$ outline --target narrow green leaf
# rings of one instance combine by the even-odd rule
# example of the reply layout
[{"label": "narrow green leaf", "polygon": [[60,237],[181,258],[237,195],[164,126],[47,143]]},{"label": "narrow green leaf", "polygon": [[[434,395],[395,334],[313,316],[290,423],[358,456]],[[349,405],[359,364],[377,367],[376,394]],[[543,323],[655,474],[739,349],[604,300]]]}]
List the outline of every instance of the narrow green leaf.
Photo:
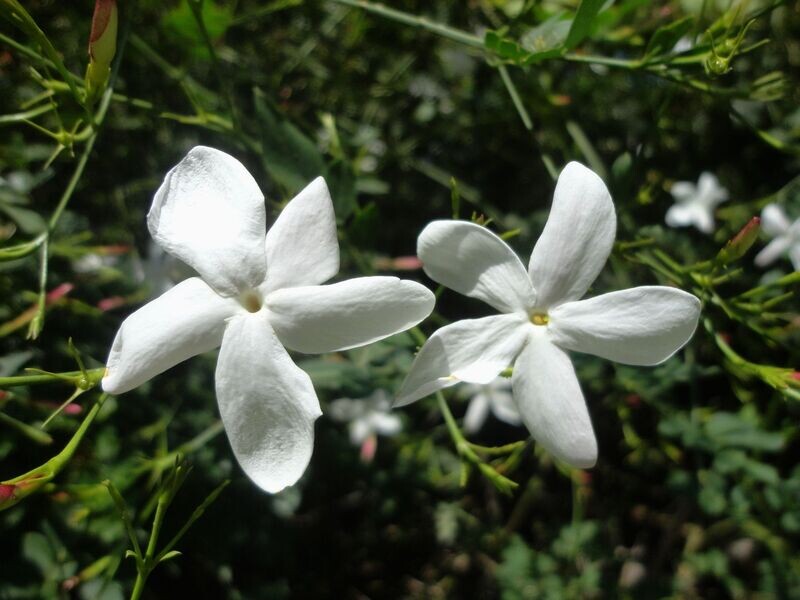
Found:
[{"label": "narrow green leaf", "polygon": [[568,34],[564,43],[565,48],[569,50],[575,47],[583,41],[590,33],[595,18],[604,4],[605,0],[582,0],[577,10]]},{"label": "narrow green leaf", "polygon": [[688,16],[663,26],[656,30],[650,39],[646,48],[644,58],[651,58],[663,55],[669,53],[680,39],[690,31],[693,25],[693,18]]},{"label": "narrow green leaf", "polygon": [[254,93],[254,106],[260,129],[262,144],[262,160],[265,168],[276,183],[292,195],[300,190],[312,180],[324,172],[325,164],[321,153],[314,142],[292,123],[276,111],[270,104],[263,92],[255,88]]}]

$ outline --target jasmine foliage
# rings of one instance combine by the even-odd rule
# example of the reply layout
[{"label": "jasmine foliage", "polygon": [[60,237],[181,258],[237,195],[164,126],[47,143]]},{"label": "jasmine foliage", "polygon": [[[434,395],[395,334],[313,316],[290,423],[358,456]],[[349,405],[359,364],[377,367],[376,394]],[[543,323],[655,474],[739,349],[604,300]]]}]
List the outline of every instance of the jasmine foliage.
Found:
[{"label": "jasmine foliage", "polygon": [[[796,247],[800,203],[797,57],[800,19],[793,3],[779,0],[578,1],[482,0],[478,2],[334,0],[195,0],[77,3],[0,0],[0,508],[0,598],[97,598],[478,597],[790,598],[800,594],[800,476],[797,427],[800,395]],[[233,457],[218,410],[213,353],[181,363],[117,397],[99,394],[110,346],[125,319],[193,273],[153,248],[144,217],[166,173],[196,146],[217,147],[243,164],[263,191],[270,223],[314,177],[324,176],[334,208],[341,279],[381,275],[414,280],[436,292],[435,312],[415,328],[371,345],[310,356],[290,348],[292,361],[308,375],[323,415],[314,426],[314,450],[305,476],[278,495],[266,495],[250,482]],[[599,464],[587,471],[566,467],[499,406],[478,430],[469,426],[466,383],[389,414],[377,445],[329,416],[336,398],[365,399],[382,388],[395,397],[420,348],[442,327],[489,315],[487,308],[428,279],[414,253],[416,237],[430,221],[457,219],[489,232],[523,256],[543,233],[557,175],[572,160],[596,172],[614,200],[618,232],[607,262],[585,298],[640,286],[678,287],[702,300],[701,324],[688,346],[652,370],[570,353],[596,438]],[[708,232],[665,225],[681,182],[703,182],[704,171],[716,177],[689,220]],[[234,363],[254,364],[233,383],[257,387],[258,347],[235,345]],[[228,271],[234,279],[249,270],[242,261]],[[500,366],[501,383],[515,377],[508,364]],[[549,314],[529,317],[549,327]]]},{"label": "jasmine foliage", "polygon": [[176,458],[174,466],[163,477],[155,493],[156,505],[152,526],[144,553],[141,547],[126,504],[121,494],[110,480],[104,481],[102,485],[106,486],[124,525],[132,546],[125,554],[126,558],[133,558],[136,564],[137,575],[131,595],[131,600],[136,600],[141,597],[147,580],[153,570],[160,564],[180,556],[181,552],[174,549],[188,530],[203,514],[230,482],[225,480],[217,487],[196,507],[187,521],[162,548],[158,551],[158,541],[167,512],[175,497],[191,470],[180,455]]}]

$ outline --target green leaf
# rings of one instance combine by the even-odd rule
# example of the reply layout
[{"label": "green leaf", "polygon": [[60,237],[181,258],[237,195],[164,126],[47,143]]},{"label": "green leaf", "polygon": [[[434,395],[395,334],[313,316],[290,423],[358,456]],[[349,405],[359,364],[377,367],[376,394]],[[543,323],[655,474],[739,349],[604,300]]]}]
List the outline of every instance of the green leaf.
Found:
[{"label": "green leaf", "polygon": [[262,161],[271,178],[282,188],[291,195],[297,193],[311,181],[325,172],[325,163],[322,155],[314,142],[286,118],[279,114],[270,104],[262,91],[254,89],[254,106],[260,129],[262,144]]},{"label": "green leaf", "polygon": [[328,184],[332,199],[337,220],[343,221],[352,213],[356,206],[356,178],[351,165],[346,160],[336,160],[328,166],[325,172],[325,177]]},{"label": "green leaf", "polygon": [[[498,57],[514,64],[522,66],[532,64],[548,58],[556,57],[561,55],[562,49],[560,45],[537,52],[530,52],[526,50],[515,41],[505,37],[499,32],[490,30],[485,34],[484,43],[485,47],[492,52]],[[531,40],[532,45],[536,43]],[[545,44],[550,42],[544,41]]]},{"label": "green leaf", "polygon": [[772,452],[780,450],[784,445],[783,434],[765,431],[735,414],[726,412],[718,412],[713,415],[705,425],[706,435],[719,447],[737,447]]},{"label": "green leaf", "polygon": [[[208,57],[208,52],[194,16],[187,0],[182,0],[175,8],[165,13],[162,19],[162,25],[171,33],[187,42],[184,46],[191,52],[199,56]],[[202,15],[203,21],[210,38],[215,41],[223,37],[234,20],[234,11],[232,3],[219,3],[214,0],[205,0],[202,4]]]},{"label": "green leaf", "polygon": [[172,550],[163,555],[160,559],[159,562],[165,562],[173,558],[174,558],[178,557],[182,555],[182,552],[176,550]]},{"label": "green leaf", "polygon": [[563,19],[561,14],[557,14],[528,31],[520,38],[520,45],[532,55],[536,55],[549,52],[556,50],[561,51],[570,31],[571,25],[571,21]]},{"label": "green leaf", "polygon": [[702,486],[698,495],[698,501],[702,509],[706,511],[708,514],[715,515],[721,514],[727,506],[727,500],[725,494],[725,483],[722,477],[714,473],[710,473],[706,472],[702,482]]},{"label": "green leaf", "polygon": [[24,535],[22,542],[22,554],[26,560],[35,564],[42,573],[46,573],[57,567],[57,561],[55,554],[55,549],[51,546],[50,542],[44,534],[37,532],[29,532]]},{"label": "green leaf", "polygon": [[651,58],[664,55],[670,52],[678,41],[691,30],[693,23],[693,18],[688,16],[663,26],[656,30],[650,39],[646,48],[644,58]]},{"label": "green leaf", "polygon": [[744,463],[743,470],[752,477],[757,480],[767,484],[776,485],[780,482],[780,477],[776,468],[771,465],[759,462],[748,458]]},{"label": "green leaf", "polygon": [[25,208],[4,203],[0,203],[0,209],[4,212],[18,225],[21,230],[27,234],[38,234],[45,230],[46,224],[43,218],[35,211]]},{"label": "green leaf", "polygon": [[485,33],[484,42],[484,46],[499,57],[521,65],[531,54],[514,41],[507,38],[497,31],[489,30]]},{"label": "green leaf", "polygon": [[590,33],[595,18],[604,4],[605,0],[582,0],[578,8],[567,36],[564,45],[567,50],[574,48],[584,40]]}]

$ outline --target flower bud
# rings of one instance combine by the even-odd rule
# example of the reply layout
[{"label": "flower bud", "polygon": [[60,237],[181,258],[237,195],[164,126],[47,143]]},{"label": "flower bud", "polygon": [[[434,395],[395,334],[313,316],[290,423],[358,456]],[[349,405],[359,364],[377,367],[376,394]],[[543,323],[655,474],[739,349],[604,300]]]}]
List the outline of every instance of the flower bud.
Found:
[{"label": "flower bud", "polygon": [[2,508],[7,502],[11,502],[15,500],[15,496],[16,486],[9,484],[0,484],[0,508]]},{"label": "flower bud", "polygon": [[760,227],[760,217],[753,217],[720,251],[716,257],[718,262],[725,264],[735,261],[742,257],[747,252],[757,239]]},{"label": "flower bud", "polygon": [[116,49],[117,28],[118,20],[116,0],[96,0],[90,35],[88,52],[89,58],[85,79],[87,103],[92,103],[103,91],[107,83],[110,72],[110,68]]}]

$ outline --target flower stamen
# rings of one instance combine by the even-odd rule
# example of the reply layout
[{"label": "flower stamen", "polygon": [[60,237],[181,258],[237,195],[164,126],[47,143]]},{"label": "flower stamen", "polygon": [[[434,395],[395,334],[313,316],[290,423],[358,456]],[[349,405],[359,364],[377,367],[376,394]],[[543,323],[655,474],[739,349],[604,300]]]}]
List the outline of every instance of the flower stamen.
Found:
[{"label": "flower stamen", "polygon": [[262,309],[262,300],[259,294],[253,290],[249,290],[241,295],[240,300],[241,304],[248,312],[255,313]]},{"label": "flower stamen", "polygon": [[546,326],[549,322],[549,316],[545,313],[532,313],[530,316],[530,322],[538,326]]}]

